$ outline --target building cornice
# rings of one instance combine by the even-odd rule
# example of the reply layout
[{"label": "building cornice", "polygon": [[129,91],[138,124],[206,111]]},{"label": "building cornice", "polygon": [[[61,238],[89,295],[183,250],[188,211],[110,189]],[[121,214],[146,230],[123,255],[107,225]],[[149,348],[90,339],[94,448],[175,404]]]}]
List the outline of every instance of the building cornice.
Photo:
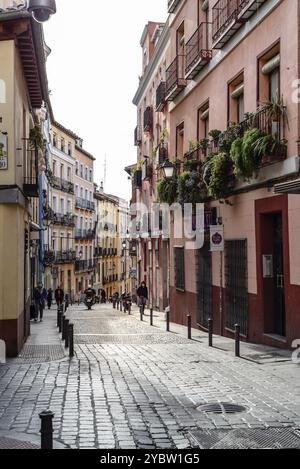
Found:
[{"label": "building cornice", "polygon": [[144,74],[140,81],[138,89],[133,99],[133,104],[137,106],[143,96],[145,92],[150,79],[155,70],[159,63],[163,54],[164,49],[165,49],[170,38],[170,31],[168,21],[167,21],[164,27],[159,40],[156,47],[154,54],[146,69]]}]

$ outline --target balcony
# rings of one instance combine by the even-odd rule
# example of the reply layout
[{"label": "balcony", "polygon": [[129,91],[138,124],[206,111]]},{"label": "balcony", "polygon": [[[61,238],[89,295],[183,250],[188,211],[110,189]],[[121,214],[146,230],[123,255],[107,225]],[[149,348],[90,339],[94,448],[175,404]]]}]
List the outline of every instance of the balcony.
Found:
[{"label": "balcony", "polygon": [[74,194],[74,184],[71,182],[58,177],[54,176],[51,174],[48,176],[50,185],[55,189],[62,191],[67,193]]},{"label": "balcony", "polygon": [[161,82],[156,91],[156,111],[159,112],[163,111],[164,108],[166,104],[166,98],[165,100],[166,94],[166,82]]},{"label": "balcony", "polygon": [[178,55],[168,68],[166,71],[166,100],[171,101],[175,99],[186,86],[185,73],[185,57],[182,55]]},{"label": "balcony", "polygon": [[99,258],[97,257],[102,257],[103,253],[103,251],[102,247],[97,247],[95,248],[94,257]]},{"label": "balcony", "polygon": [[95,260],[76,260],[75,263],[75,273],[88,272],[94,270],[96,267],[96,263],[93,261]]},{"label": "balcony", "polygon": [[78,209],[80,209],[94,212],[95,210],[95,203],[85,199],[78,197],[76,197],[75,207]]},{"label": "balcony", "polygon": [[38,178],[34,177],[29,177],[31,178],[24,178],[23,187],[23,191],[26,197],[31,198],[38,198],[39,196],[39,189]]},{"label": "balcony", "polygon": [[144,131],[147,132],[151,133],[153,129],[153,108],[150,106],[149,106],[145,109],[144,116]]},{"label": "balcony", "polygon": [[75,234],[75,239],[78,240],[88,240],[86,241],[93,240],[95,237],[95,233],[93,230],[81,229],[76,229]]},{"label": "balcony", "polygon": [[209,23],[204,22],[199,25],[196,31],[187,43],[186,46],[186,56],[185,73],[186,79],[192,80],[201,70],[212,58],[212,50],[208,49],[208,32]]},{"label": "balcony", "polygon": [[174,13],[174,12],[181,1],[182,0],[168,0],[168,12],[170,13]]},{"label": "balcony", "polygon": [[142,186],[142,172],[141,170],[137,170],[134,174],[133,180],[133,184],[135,188],[141,188]]},{"label": "balcony", "polygon": [[137,146],[141,145],[142,141],[142,129],[140,125],[139,125],[135,128],[134,135],[134,145]]},{"label": "balcony", "polygon": [[71,250],[67,251],[58,251],[48,250],[48,247],[45,247],[44,256],[44,264],[46,265],[59,264],[67,264],[74,263],[76,259],[76,253]]},{"label": "balcony", "polygon": [[266,0],[219,0],[214,6],[212,10],[212,33],[213,49],[221,49],[240,28],[257,10]]},{"label": "balcony", "polygon": [[54,225],[57,225],[71,227],[75,227],[75,216],[74,216],[71,214],[62,214],[53,212],[52,220]]}]

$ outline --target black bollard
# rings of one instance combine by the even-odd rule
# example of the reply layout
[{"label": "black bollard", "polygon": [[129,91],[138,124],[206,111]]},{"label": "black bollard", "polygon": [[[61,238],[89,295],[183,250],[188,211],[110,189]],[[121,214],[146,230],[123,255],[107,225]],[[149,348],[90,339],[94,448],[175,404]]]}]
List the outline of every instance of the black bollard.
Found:
[{"label": "black bollard", "polygon": [[192,338],[192,319],[191,315],[187,315],[187,323],[188,335],[188,339],[191,340]]},{"label": "black bollard", "polygon": [[235,326],[235,355],[236,357],[240,357],[240,326],[241,325],[237,324]]},{"label": "black bollard", "polygon": [[58,306],[57,313],[57,328],[59,328],[60,320],[60,310]]},{"label": "black bollard", "polygon": [[59,314],[58,312],[59,318],[59,326],[58,324],[59,329],[59,333],[62,333],[62,328],[63,316],[62,311],[63,310],[59,309]]},{"label": "black bollard", "polygon": [[72,358],[74,357],[74,326],[73,324],[69,324],[68,330],[69,340],[69,357]]},{"label": "black bollard", "polygon": [[140,321],[143,321],[143,308],[144,307],[140,306]]},{"label": "black bollard", "polygon": [[151,308],[150,311],[150,326],[153,326],[153,308]]},{"label": "black bollard", "polygon": [[168,308],[166,311],[166,331],[169,332],[170,332],[170,311]]},{"label": "black bollard", "polygon": [[65,348],[67,349],[69,346],[69,322],[70,322],[67,318],[65,321]]},{"label": "black bollard", "polygon": [[66,335],[66,318],[63,314],[62,319],[62,339],[64,342]]},{"label": "black bollard", "polygon": [[208,335],[209,343],[209,347],[213,347],[213,320],[211,317],[208,321]]},{"label": "black bollard", "polygon": [[53,448],[53,422],[54,414],[50,411],[45,411],[41,413],[40,412],[39,416],[41,420],[41,431],[40,429],[41,437],[41,449],[50,450],[54,449]]},{"label": "black bollard", "polygon": [[120,301],[120,312],[122,312],[122,301]]}]

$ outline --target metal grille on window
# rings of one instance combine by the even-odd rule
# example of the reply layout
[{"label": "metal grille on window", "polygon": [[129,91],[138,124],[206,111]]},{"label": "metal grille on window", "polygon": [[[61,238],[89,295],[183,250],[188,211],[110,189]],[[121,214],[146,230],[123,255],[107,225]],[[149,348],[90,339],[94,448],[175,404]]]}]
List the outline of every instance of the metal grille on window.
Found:
[{"label": "metal grille on window", "polygon": [[208,330],[208,321],[212,315],[212,258],[208,242],[198,253],[198,273],[197,277],[198,285],[198,306],[197,321],[200,326]]},{"label": "metal grille on window", "polygon": [[185,289],[185,275],[184,254],[184,248],[182,247],[176,247],[178,248],[174,248],[175,266],[175,283],[176,289],[183,290]]},{"label": "metal grille on window", "polygon": [[225,272],[226,290],[225,294],[226,300],[226,327],[231,330],[234,330],[235,324],[240,324],[242,335],[247,335],[248,311],[247,271],[247,240],[234,240],[225,242]]}]

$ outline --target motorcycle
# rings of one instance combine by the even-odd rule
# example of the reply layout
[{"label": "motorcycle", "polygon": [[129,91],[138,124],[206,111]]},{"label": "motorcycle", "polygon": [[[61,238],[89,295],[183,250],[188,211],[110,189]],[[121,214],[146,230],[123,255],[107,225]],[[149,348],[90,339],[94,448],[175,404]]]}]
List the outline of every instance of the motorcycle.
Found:
[{"label": "motorcycle", "polygon": [[91,310],[94,303],[94,299],[91,297],[87,297],[85,300],[85,304],[89,311],[90,310]]},{"label": "motorcycle", "polygon": [[125,314],[127,311],[129,315],[131,312],[132,300],[130,295],[126,295],[128,296],[124,296],[123,301],[123,310]]}]

